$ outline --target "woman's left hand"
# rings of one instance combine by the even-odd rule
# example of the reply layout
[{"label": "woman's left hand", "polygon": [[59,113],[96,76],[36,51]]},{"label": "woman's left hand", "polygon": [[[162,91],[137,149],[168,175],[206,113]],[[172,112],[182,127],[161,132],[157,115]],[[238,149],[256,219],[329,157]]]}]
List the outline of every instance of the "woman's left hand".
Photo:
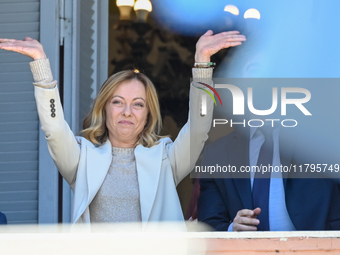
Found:
[{"label": "woman's left hand", "polygon": [[200,37],[196,45],[195,62],[199,63],[203,63],[210,62],[211,56],[219,51],[219,50],[240,45],[246,40],[245,36],[240,34],[239,31],[231,31],[219,33],[214,35],[212,30],[208,30],[207,32]]}]

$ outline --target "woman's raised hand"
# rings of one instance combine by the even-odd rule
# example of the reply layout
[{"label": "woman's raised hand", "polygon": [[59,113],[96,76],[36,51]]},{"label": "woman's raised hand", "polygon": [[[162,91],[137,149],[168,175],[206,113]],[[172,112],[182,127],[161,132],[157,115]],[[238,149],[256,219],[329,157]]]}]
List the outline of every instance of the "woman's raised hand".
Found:
[{"label": "woman's raised hand", "polygon": [[195,62],[200,63],[210,62],[210,57],[217,52],[222,49],[237,46],[242,44],[242,42],[246,40],[245,36],[240,34],[239,31],[231,31],[219,33],[214,35],[212,30],[208,30],[207,32],[200,37],[196,45]]},{"label": "woman's raised hand", "polygon": [[29,37],[27,37],[23,40],[8,39],[0,38],[0,49],[11,51],[13,51],[27,56],[32,58],[34,60],[42,59],[47,58],[42,45],[36,40]]}]

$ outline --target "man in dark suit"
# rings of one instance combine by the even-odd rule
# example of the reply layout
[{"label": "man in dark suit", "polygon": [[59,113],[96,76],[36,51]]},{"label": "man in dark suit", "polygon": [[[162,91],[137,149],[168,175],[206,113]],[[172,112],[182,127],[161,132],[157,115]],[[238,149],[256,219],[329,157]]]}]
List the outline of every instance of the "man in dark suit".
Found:
[{"label": "man in dark suit", "polygon": [[[264,219],[259,220],[262,208],[254,206],[253,197],[254,176],[249,173],[223,173],[223,178],[200,178],[200,196],[198,200],[198,220],[208,224],[218,231],[254,231],[259,230],[282,231],[305,230],[340,230],[340,189],[338,184],[334,179],[302,178],[287,178],[294,177],[291,173],[284,173],[278,178],[270,178],[270,184],[267,213]],[[234,132],[210,144],[205,150],[202,166],[225,166],[230,165],[239,170],[241,166],[254,165],[254,157],[258,159],[259,155],[252,152],[261,146],[261,131],[255,129],[242,133]],[[273,165],[277,161],[283,165],[289,165],[294,162],[296,153],[292,153],[294,141],[286,138],[293,136],[284,136],[281,129],[280,134],[273,131],[274,146]],[[261,221],[267,221],[269,225],[266,229],[261,228]],[[252,139],[256,142],[251,143]],[[259,142],[260,146],[255,143]]]},{"label": "man in dark suit", "polygon": [[6,214],[4,214],[0,212],[0,225],[8,224],[7,223],[7,219],[5,215]]}]

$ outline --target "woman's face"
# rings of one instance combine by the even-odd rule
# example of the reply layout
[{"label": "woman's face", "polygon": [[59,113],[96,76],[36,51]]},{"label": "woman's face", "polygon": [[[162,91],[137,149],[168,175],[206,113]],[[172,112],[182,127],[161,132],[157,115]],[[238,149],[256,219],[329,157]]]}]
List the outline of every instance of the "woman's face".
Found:
[{"label": "woman's face", "polygon": [[139,135],[144,128],[147,122],[148,109],[146,99],[146,91],[144,85],[139,81],[134,79],[121,83],[114,92],[111,98],[107,103],[105,107],[106,113],[106,123],[109,133],[109,138],[112,146],[128,148],[134,147]]}]

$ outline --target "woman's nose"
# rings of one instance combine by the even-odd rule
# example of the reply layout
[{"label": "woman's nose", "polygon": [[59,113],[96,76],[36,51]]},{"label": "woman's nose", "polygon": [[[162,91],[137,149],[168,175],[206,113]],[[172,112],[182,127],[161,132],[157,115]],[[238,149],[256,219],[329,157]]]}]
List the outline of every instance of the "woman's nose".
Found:
[{"label": "woman's nose", "polygon": [[125,115],[126,117],[131,116],[131,109],[129,105],[126,105],[124,108],[123,113],[124,117]]}]

